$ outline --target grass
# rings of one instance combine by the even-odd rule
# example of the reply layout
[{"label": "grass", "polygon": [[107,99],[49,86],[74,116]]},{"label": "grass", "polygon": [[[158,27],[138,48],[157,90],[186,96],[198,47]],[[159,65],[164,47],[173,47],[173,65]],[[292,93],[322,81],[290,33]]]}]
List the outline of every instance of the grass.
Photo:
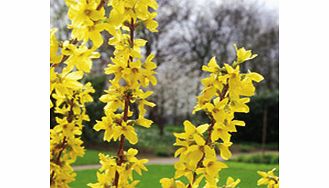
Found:
[{"label": "grass", "polygon": [[[239,162],[254,163],[271,164],[275,164],[279,163],[279,157],[278,153],[270,152],[272,153],[266,153],[264,158],[262,158],[261,154],[245,154],[237,156],[232,158],[232,161]],[[113,153],[109,152],[100,151],[94,150],[86,150],[85,153],[86,154],[82,157],[78,157],[75,163],[74,164],[75,166],[82,165],[99,164],[99,160],[98,153],[103,152],[101,153],[113,155]]]},{"label": "grass", "polygon": [[[229,175],[235,179],[240,177],[241,181],[239,185],[240,188],[252,188],[256,187],[256,183],[260,176],[257,174],[257,170],[267,171],[273,168],[277,168],[278,170],[279,165],[252,164],[235,162],[234,162],[227,162],[229,168],[224,170],[219,174],[221,175],[220,182],[221,186]],[[141,177],[135,174],[135,179],[141,180],[137,187],[140,188],[161,188],[159,180],[164,177],[169,177],[167,178],[173,177],[174,173],[174,169],[172,165],[148,165],[147,167],[149,171],[144,173]],[[87,187],[86,184],[92,182],[92,183],[96,182],[96,170],[84,170],[82,171],[78,171],[77,174],[76,181],[69,185],[73,188],[82,188]]]},{"label": "grass", "polygon": [[99,164],[99,160],[98,153],[111,154],[110,152],[99,151],[95,150],[86,150],[85,153],[86,154],[82,157],[78,157],[75,163],[74,164],[75,166],[80,165],[98,164]]}]

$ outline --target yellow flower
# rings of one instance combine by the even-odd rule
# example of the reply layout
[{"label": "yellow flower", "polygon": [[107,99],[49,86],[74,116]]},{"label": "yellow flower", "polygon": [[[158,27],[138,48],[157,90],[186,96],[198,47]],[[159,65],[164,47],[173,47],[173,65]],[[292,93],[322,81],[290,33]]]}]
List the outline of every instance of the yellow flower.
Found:
[{"label": "yellow flower", "polygon": [[105,111],[110,111],[114,112],[118,109],[123,109],[124,107],[124,101],[121,100],[122,96],[122,91],[121,91],[116,88],[115,89],[117,90],[112,90],[104,91],[109,94],[106,94],[102,95],[99,100],[104,103],[107,103],[105,107],[104,106]]},{"label": "yellow flower", "polygon": [[141,89],[136,92],[137,104],[138,104],[139,116],[137,122],[140,125],[148,128],[153,122],[144,118],[146,112],[145,107],[146,106],[154,107],[155,105],[155,104],[146,100],[146,99],[154,92],[150,91],[145,92]]},{"label": "yellow flower", "polygon": [[157,28],[158,26],[158,22],[153,19],[158,15],[156,14],[158,13],[154,12],[150,14],[148,19],[144,21],[146,27],[149,31],[154,32],[158,32]]},{"label": "yellow flower", "polygon": [[122,73],[123,73],[123,77],[124,78],[128,85],[135,85],[139,83],[137,83],[141,78],[141,66],[142,64],[140,60],[136,60],[138,61],[130,62],[129,67],[125,68]]},{"label": "yellow flower", "polygon": [[189,160],[191,165],[195,167],[196,167],[198,162],[204,157],[209,159],[214,158],[216,158],[216,154],[214,149],[209,146],[205,144],[205,142],[198,145],[193,145],[188,148],[187,153],[188,151],[188,155],[185,160]]},{"label": "yellow flower", "polygon": [[101,188],[112,185],[112,182],[115,176],[116,171],[117,167],[117,164],[115,160],[107,155],[105,155],[101,153],[99,153],[99,157],[101,165],[101,167],[99,171],[97,173],[97,178],[98,182],[96,183],[89,183],[88,186],[94,188]]},{"label": "yellow flower", "polygon": [[175,144],[174,142],[174,146],[180,146],[180,148],[176,150],[175,154],[173,155],[176,157],[177,157],[182,154],[183,155],[185,154],[188,149],[189,145],[188,141],[182,140],[177,138]]},{"label": "yellow flower", "polygon": [[58,54],[59,48],[59,43],[56,37],[55,33],[57,32],[57,28],[52,28],[50,31],[50,63],[57,64],[61,61],[62,57],[62,54]]},{"label": "yellow flower", "polygon": [[174,180],[173,178],[169,179],[170,178],[162,178],[160,181],[162,188],[186,188],[185,184],[182,182],[178,180]]},{"label": "yellow flower", "polygon": [[229,141],[231,137],[231,136],[228,131],[224,125],[224,124],[219,123],[215,123],[211,136],[211,140],[214,142],[218,140],[220,137],[223,142],[229,142]]},{"label": "yellow flower", "polygon": [[240,179],[238,179],[234,181],[235,180],[231,177],[228,177],[226,181],[226,183],[224,187],[222,188],[234,188],[240,183]]},{"label": "yellow flower", "polygon": [[105,74],[114,74],[115,76],[113,80],[114,83],[118,83],[122,76],[123,72],[123,70],[125,70],[127,66],[127,61],[123,60],[125,59],[111,58],[111,62],[112,60],[113,64],[108,64],[108,66],[109,67],[105,68]]},{"label": "yellow flower", "polygon": [[207,72],[214,73],[219,73],[220,69],[220,68],[217,63],[216,61],[216,57],[212,57],[207,66],[205,65],[202,66],[202,70]]},{"label": "yellow flower", "polygon": [[237,99],[232,99],[230,103],[230,108],[233,112],[248,113],[249,111],[249,107],[245,104],[248,103],[250,100],[250,98],[241,98]]},{"label": "yellow flower", "polygon": [[267,188],[279,188],[279,177],[278,177],[274,174],[275,168],[273,168],[273,169],[267,172],[261,171],[256,172],[262,177],[257,181],[257,185],[259,186],[260,185],[267,185]]},{"label": "yellow flower", "polygon": [[[65,95],[72,96],[73,94],[73,90],[80,90],[83,86],[79,81],[83,76],[83,72],[79,71],[72,72],[71,73],[69,69],[64,68],[61,74],[55,73],[54,66],[52,69],[51,67],[51,72],[50,83],[51,93],[52,93],[54,89],[56,94],[59,98],[65,99]],[[59,105],[62,103],[58,104]]]},{"label": "yellow flower", "polygon": [[79,70],[88,73],[90,72],[92,65],[92,59],[99,58],[100,56],[100,54],[92,49],[88,49],[85,45],[82,45],[78,47],[73,46],[75,47],[72,48],[68,42],[69,41],[65,41],[63,45],[65,47],[71,51],[67,52],[62,52],[66,54],[64,55],[69,55],[69,57],[65,62],[68,66],[68,67],[72,69],[74,66]]},{"label": "yellow flower", "polygon": [[204,142],[203,137],[202,139],[202,134],[208,129],[209,125],[210,124],[204,124],[197,127],[194,126],[190,121],[186,120],[183,124],[184,124],[184,133],[174,133],[175,136],[180,139],[184,139],[189,141],[194,140],[199,143]]},{"label": "yellow flower", "polygon": [[99,2],[98,1],[90,0],[80,0],[75,4],[69,7],[68,16],[72,22],[73,27],[86,26],[88,26],[93,25],[94,21],[96,21],[100,20],[104,18],[105,10],[102,6],[102,8],[98,10],[96,9],[99,4]]},{"label": "yellow flower", "polygon": [[107,23],[94,23],[91,25],[87,25],[89,26],[75,28],[73,25],[69,26],[70,29],[72,29],[72,34],[73,38],[78,38],[76,39],[81,40],[85,43],[89,42],[87,41],[90,40],[91,40],[93,44],[92,48],[95,49],[99,48],[103,43],[103,37],[101,33],[103,30],[107,30],[112,32],[111,30],[111,26]]},{"label": "yellow flower", "polygon": [[236,120],[233,120],[229,121],[224,121],[226,128],[229,132],[237,132],[236,126],[245,126],[245,122],[244,121]]},{"label": "yellow flower", "polygon": [[142,159],[140,160],[135,157],[138,153],[138,150],[136,149],[130,148],[125,154],[126,157],[128,162],[131,163],[133,163],[131,168],[134,170],[140,175],[142,174],[142,170],[147,171],[147,169],[144,164],[148,162],[148,160],[146,159]]},{"label": "yellow flower", "polygon": [[94,128],[96,131],[105,130],[103,139],[109,142],[110,142],[114,135],[113,134],[115,125],[112,118],[112,115],[108,115],[104,117],[103,116],[101,121],[96,120],[96,125],[95,123]]},{"label": "yellow flower", "polygon": [[208,176],[213,177],[217,176],[217,175],[220,170],[224,168],[228,168],[228,166],[224,163],[219,161],[218,162],[216,158],[207,158],[203,161],[204,169],[205,167],[206,177]]},{"label": "yellow flower", "polygon": [[229,77],[228,83],[229,87],[228,91],[230,99],[238,99],[240,95],[242,88],[241,90],[242,84],[241,80],[240,69],[238,65],[234,70],[234,68],[227,64],[224,64],[225,68],[228,73]]},{"label": "yellow flower", "polygon": [[194,170],[193,166],[189,165],[189,163],[185,163],[185,162],[180,161],[176,163],[175,162],[175,166],[174,164],[176,170],[175,175],[175,179],[177,179],[181,177],[181,176],[185,176],[189,181],[190,182],[194,181],[193,180],[193,176]]},{"label": "yellow flower", "polygon": [[154,77],[155,73],[154,69],[157,67],[155,63],[151,61],[154,59],[154,54],[150,54],[146,59],[142,66],[144,69],[141,70],[142,75],[141,76],[141,84],[143,87],[147,87],[150,82],[153,86],[157,84],[157,80],[155,76]]},{"label": "yellow flower", "polygon": [[121,135],[124,135],[131,144],[136,144],[138,142],[138,138],[134,128],[126,123],[127,122],[122,121],[121,124],[121,126],[118,126],[114,127],[114,130],[113,135],[116,141]]},{"label": "yellow flower", "polygon": [[74,123],[70,122],[68,122],[66,117],[62,119],[57,117],[56,116],[56,121],[58,124],[52,129],[57,133],[61,133],[66,137],[74,137],[76,135],[81,135],[82,132],[81,131],[78,127],[76,127]]},{"label": "yellow flower", "polygon": [[232,142],[223,142],[225,143],[221,143],[218,145],[218,149],[219,147],[221,157],[225,160],[229,160],[227,159],[231,158],[232,154],[229,149],[229,148],[232,144]]},{"label": "yellow flower", "polygon": [[206,109],[212,114],[212,116],[216,121],[217,122],[222,122],[224,117],[226,116],[224,109],[226,106],[228,102],[228,98],[226,98],[220,101],[220,98],[218,97],[217,96],[214,100],[214,104],[210,103],[205,104]]},{"label": "yellow flower", "polygon": [[243,48],[238,48],[236,44],[234,44],[234,49],[235,47],[237,57],[237,61],[236,63],[237,65],[242,63],[248,60],[250,60],[258,56],[256,55],[258,54],[252,54],[251,50],[246,50],[246,49],[242,47]]},{"label": "yellow flower", "polygon": [[196,171],[197,174],[203,174],[207,181],[206,182],[206,187],[208,188],[217,187],[218,178],[218,172],[224,168],[228,168],[228,166],[224,163],[219,161],[218,162],[216,158],[207,158],[202,161],[204,167],[202,168],[198,168]]}]

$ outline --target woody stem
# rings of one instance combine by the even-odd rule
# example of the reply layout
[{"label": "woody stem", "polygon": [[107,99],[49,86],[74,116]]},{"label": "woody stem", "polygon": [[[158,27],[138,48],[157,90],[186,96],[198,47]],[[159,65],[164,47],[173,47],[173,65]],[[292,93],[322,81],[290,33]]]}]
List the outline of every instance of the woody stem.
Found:
[{"label": "woody stem", "polygon": [[[117,161],[117,165],[120,166],[124,161],[124,148],[125,136],[123,135],[121,135],[120,139],[119,148],[117,154],[118,159]],[[128,92],[125,97],[124,110],[123,121],[126,122],[127,122],[128,118],[128,113],[130,102],[130,95]],[[130,27],[130,43],[132,49],[134,45],[134,28],[135,30],[134,21],[132,17]],[[118,187],[119,179],[119,175],[118,171],[116,171],[114,181],[114,186],[117,187]],[[131,55],[129,58],[128,65],[129,68],[129,61],[132,62],[133,58]]]},{"label": "woody stem", "polygon": [[[208,129],[208,136],[206,140],[206,145],[209,145],[211,142],[211,133],[212,135],[213,128],[216,122],[214,118],[212,116],[211,118],[211,123]],[[227,84],[225,85],[224,86],[222,92],[219,93],[220,102],[221,101],[225,98],[225,96],[228,90],[228,84]],[[202,164],[203,159],[204,161],[205,154],[203,154],[202,158],[198,161],[197,166],[197,168],[200,168]],[[197,176],[196,172],[193,172],[193,181],[191,185],[190,183],[188,187],[188,188],[192,188],[192,185],[195,181]]]},{"label": "woody stem", "polygon": [[[67,145],[67,141],[65,135],[62,142],[62,144],[60,146],[60,150],[58,154],[55,159],[54,163],[58,165],[60,165],[60,160],[61,156]],[[70,106],[70,110],[68,114],[67,120],[69,121],[67,122],[72,122],[74,117],[73,110],[73,106],[74,104],[73,99],[69,101],[68,102]],[[55,172],[53,169],[50,177],[50,184],[52,185],[54,182]]]},{"label": "woody stem", "polygon": [[[124,148],[125,136],[121,134],[119,148],[117,154],[118,159],[117,161],[117,165],[120,166],[124,161]],[[124,110],[123,121],[126,122],[127,122],[128,118],[128,108],[130,104],[130,97],[128,94],[125,98]],[[119,179],[119,174],[117,170],[116,172],[114,182],[114,186],[118,187]]]},{"label": "woody stem", "polygon": [[[67,141],[66,142],[66,137],[64,137],[63,140],[62,144],[60,146],[60,150],[56,158],[55,157],[55,161],[54,163],[58,165],[60,165],[60,160],[62,153],[65,149]],[[53,169],[50,177],[50,184],[52,185],[54,182],[54,178],[55,172]]]}]

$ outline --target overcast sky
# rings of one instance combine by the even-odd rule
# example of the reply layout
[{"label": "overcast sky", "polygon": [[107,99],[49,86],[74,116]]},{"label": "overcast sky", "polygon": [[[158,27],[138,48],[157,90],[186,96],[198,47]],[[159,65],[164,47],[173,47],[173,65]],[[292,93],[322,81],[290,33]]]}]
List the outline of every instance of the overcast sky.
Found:
[{"label": "overcast sky", "polygon": [[[275,9],[278,10],[279,6],[279,0],[245,0],[243,1],[250,2],[256,2],[254,1],[258,2],[271,9]],[[204,4],[205,3],[209,3],[209,1],[218,2],[220,3],[222,0],[194,0],[198,3]]]}]

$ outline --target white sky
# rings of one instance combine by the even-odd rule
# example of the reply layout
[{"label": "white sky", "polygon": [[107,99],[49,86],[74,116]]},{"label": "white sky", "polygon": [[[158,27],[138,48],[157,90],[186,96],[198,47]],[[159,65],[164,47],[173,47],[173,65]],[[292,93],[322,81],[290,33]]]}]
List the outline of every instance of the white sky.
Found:
[{"label": "white sky", "polygon": [[[255,1],[257,2],[264,3],[264,5],[271,9],[278,9],[279,7],[279,0],[246,0],[244,1],[248,1],[252,2]],[[202,4],[211,1],[209,0],[194,0],[198,3]],[[210,0],[216,2],[220,2],[223,0]]]}]

